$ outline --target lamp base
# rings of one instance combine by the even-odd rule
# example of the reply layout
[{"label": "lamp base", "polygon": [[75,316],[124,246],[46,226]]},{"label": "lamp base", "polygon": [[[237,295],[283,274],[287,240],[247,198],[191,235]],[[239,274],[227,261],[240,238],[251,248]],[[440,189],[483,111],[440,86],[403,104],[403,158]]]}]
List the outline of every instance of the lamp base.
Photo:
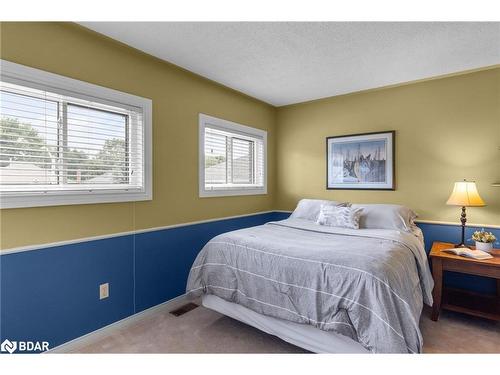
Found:
[{"label": "lamp base", "polygon": [[461,244],[456,244],[455,243],[454,248],[464,248],[471,249],[463,243],[459,243]]},{"label": "lamp base", "polygon": [[461,215],[460,219],[461,223],[461,243],[454,245],[455,248],[468,248],[465,244],[465,235],[466,215],[466,210],[465,206],[463,206],[461,211]]}]

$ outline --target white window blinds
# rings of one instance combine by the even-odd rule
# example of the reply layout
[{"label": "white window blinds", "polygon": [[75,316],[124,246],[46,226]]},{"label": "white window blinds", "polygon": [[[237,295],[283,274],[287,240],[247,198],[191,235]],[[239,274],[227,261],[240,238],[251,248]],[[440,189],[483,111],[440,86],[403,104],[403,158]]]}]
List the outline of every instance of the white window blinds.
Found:
[{"label": "white window blinds", "polygon": [[142,114],[137,111],[114,107],[10,84],[1,83],[0,166],[0,183],[3,190],[13,190],[18,191],[75,189],[85,190],[117,188],[126,189],[142,188]]},{"label": "white window blinds", "polygon": [[202,123],[202,137],[204,141],[202,146],[203,162],[201,176],[203,183],[200,190],[201,195],[224,195],[215,192],[229,192],[247,194],[265,192],[265,132],[255,129],[244,127],[253,130],[249,131],[242,130],[243,126],[229,126],[226,120],[222,126],[212,119]]},{"label": "white window blinds", "polygon": [[[53,197],[61,193],[78,194],[101,194],[139,193],[146,191],[145,160],[145,133],[143,108],[109,101],[78,94],[61,94],[62,90],[40,89],[38,85],[11,83],[3,79],[0,83],[0,189],[3,207],[7,198],[31,195],[49,195]],[[100,200],[92,200],[83,203],[96,203]],[[111,201],[118,201],[115,196]]]}]

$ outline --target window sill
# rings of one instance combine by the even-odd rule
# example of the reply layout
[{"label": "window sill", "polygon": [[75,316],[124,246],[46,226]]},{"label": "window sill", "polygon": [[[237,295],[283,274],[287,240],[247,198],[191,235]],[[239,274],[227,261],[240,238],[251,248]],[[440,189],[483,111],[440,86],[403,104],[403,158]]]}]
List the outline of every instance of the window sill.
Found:
[{"label": "window sill", "polygon": [[137,191],[131,192],[118,191],[100,191],[81,193],[73,193],[67,192],[62,194],[46,193],[27,194],[12,196],[4,195],[0,196],[0,209],[17,208],[52,206],[86,204],[93,204],[108,203],[141,201],[152,200],[152,192]]},{"label": "window sill", "polygon": [[243,189],[225,189],[203,190],[199,190],[199,197],[202,198],[214,197],[235,196],[259,195],[267,195],[267,188],[245,188]]}]

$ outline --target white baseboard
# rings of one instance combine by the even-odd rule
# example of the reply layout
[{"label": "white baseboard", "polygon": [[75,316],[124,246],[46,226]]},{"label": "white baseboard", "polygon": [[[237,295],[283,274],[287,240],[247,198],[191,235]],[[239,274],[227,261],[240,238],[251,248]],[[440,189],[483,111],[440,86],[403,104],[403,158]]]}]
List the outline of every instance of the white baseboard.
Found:
[{"label": "white baseboard", "polygon": [[184,294],[154,306],[135,314],[101,328],[79,337],[51,349],[43,353],[67,353],[75,351],[102,337],[106,336],[139,320],[160,310],[172,310],[181,305],[187,302],[186,295]]}]

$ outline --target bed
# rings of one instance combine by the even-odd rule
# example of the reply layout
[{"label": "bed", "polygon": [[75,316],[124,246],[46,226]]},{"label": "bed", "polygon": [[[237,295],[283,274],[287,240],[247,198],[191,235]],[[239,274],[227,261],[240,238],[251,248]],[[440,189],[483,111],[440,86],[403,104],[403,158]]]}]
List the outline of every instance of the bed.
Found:
[{"label": "bed", "polygon": [[423,342],[419,327],[419,319],[424,303],[431,305],[433,284],[421,235],[418,230],[384,229],[351,229],[319,225],[309,218],[295,215],[288,219],[222,234],[209,241],[198,255],[190,271],[187,286],[187,296],[194,298],[201,297],[205,306],[260,329],[313,352],[344,353],[421,353]]}]

